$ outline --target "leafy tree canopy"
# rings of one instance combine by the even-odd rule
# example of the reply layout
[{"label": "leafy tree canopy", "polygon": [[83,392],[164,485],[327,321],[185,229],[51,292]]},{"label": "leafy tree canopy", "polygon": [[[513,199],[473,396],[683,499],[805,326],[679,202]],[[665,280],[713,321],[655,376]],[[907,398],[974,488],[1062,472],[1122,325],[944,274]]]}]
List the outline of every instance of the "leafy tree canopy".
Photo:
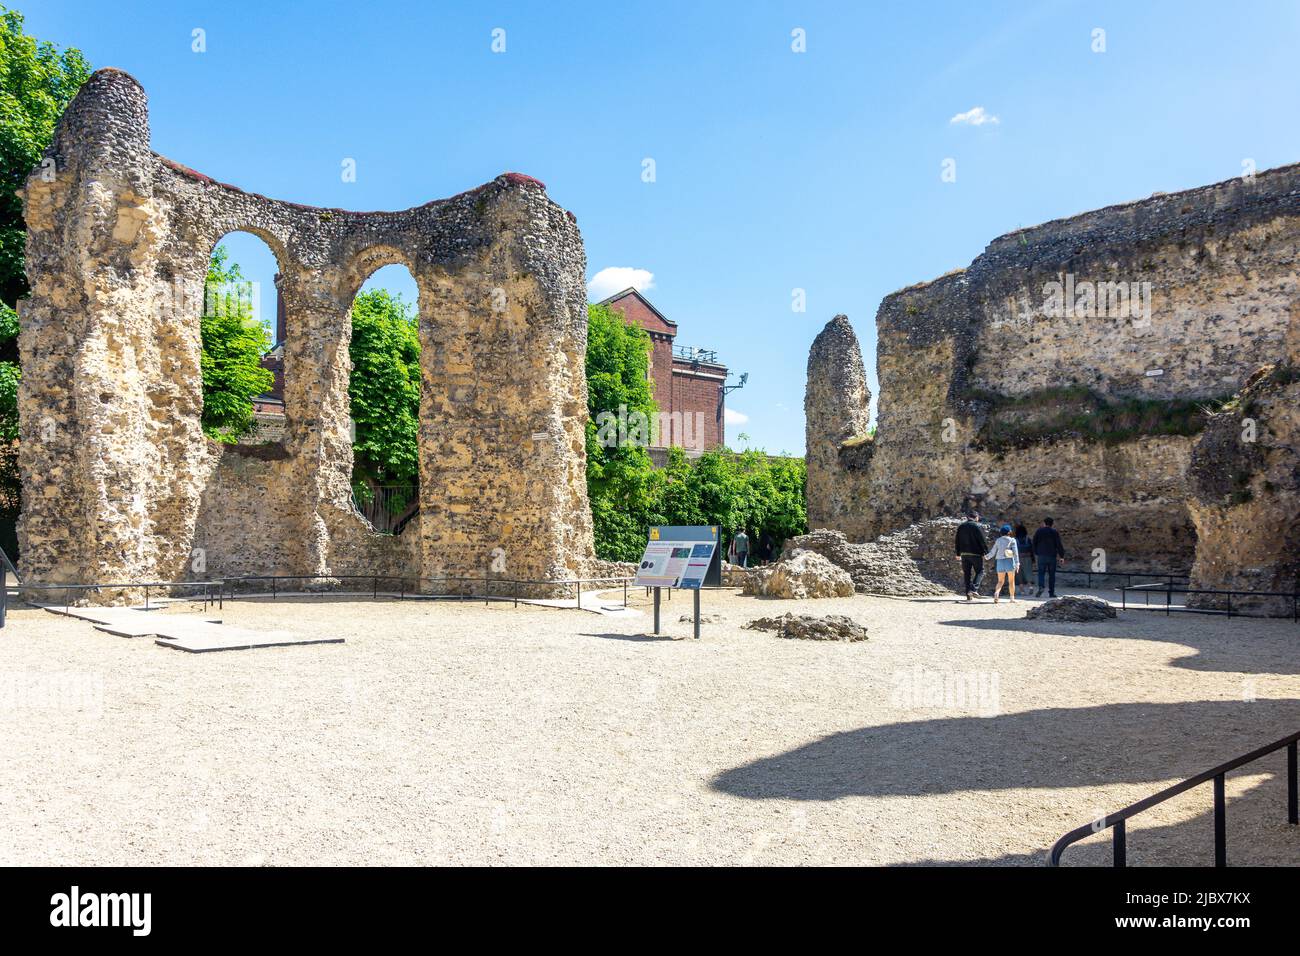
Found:
[{"label": "leafy tree canopy", "polygon": [[39,41],[23,33],[24,16],[0,5],[0,301],[11,305],[28,292],[22,267],[26,236],[18,191],[51,142],[56,122],[92,69],[78,50],[70,48],[61,51],[51,43]]},{"label": "leafy tree canopy", "polygon": [[418,316],[414,306],[381,288],[358,293],[352,308],[352,333],[350,351],[353,366],[349,387],[352,420],[355,424],[353,482],[354,490],[363,501],[369,498],[368,482],[377,485],[417,485],[419,469],[418,437],[421,379]]},{"label": "leafy tree canopy", "polygon": [[251,296],[239,295],[239,288],[246,281],[238,265],[230,261],[226,247],[218,245],[213,252],[208,268],[204,313],[200,324],[202,343],[201,365],[204,401],[202,423],[203,431],[218,442],[234,443],[252,432],[255,423],[252,399],[270,389],[274,382],[274,375],[260,364],[272,344],[268,330],[252,314]]},{"label": "leafy tree canopy", "polygon": [[638,411],[653,419],[657,413],[649,377],[650,338],[646,332],[603,305],[588,306],[588,346],[586,360],[589,395],[589,420],[587,424],[588,486],[597,556],[611,560],[638,561],[644,548],[649,525],[721,525],[727,535],[744,528],[756,543],[765,531],[778,543],[807,530],[804,490],[807,469],[802,458],[771,457],[758,449],[738,453],[725,449],[711,450],[692,460],[679,448],[670,449],[666,468],[654,470],[647,450],[634,442],[610,444],[611,429],[600,427],[602,413],[630,417]]}]

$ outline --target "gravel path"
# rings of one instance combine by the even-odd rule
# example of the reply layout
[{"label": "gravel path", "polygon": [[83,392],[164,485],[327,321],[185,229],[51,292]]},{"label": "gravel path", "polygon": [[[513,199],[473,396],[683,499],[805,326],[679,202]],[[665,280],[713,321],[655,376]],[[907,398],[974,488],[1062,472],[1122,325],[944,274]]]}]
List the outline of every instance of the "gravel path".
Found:
[{"label": "gravel path", "polygon": [[[223,619],[234,625],[344,635],[346,644],[193,655],[107,634],[39,610],[12,611],[0,638],[0,864],[795,864],[1042,863],[1046,849],[1064,831],[1300,727],[1300,628],[1291,622],[1127,613],[1116,621],[1079,625],[1022,620],[1027,606],[865,596],[793,603],[706,592],[704,640],[689,641],[688,598],[680,592],[664,608],[666,639],[649,638],[650,618],[611,618],[574,610],[360,599],[228,602]],[[1300,828],[1285,826],[1284,754],[1229,777],[1229,862],[1300,863]],[[1130,864],[1211,862],[1210,792],[1206,787],[1144,815],[1129,828]],[[796,642],[740,627],[751,619],[785,612],[847,615],[870,628],[863,643]],[[1108,845],[1097,838],[1068,852],[1067,863],[1105,863]]]}]

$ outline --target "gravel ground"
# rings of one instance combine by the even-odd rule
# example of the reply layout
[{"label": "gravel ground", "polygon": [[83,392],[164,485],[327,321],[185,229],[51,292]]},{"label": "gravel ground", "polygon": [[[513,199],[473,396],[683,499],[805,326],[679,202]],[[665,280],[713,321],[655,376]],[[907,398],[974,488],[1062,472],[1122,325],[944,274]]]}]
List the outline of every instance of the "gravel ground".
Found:
[{"label": "gravel ground", "polygon": [[[1290,622],[1129,613],[1097,625],[1024,621],[1026,604],[872,597],[783,602],[707,591],[703,608],[720,616],[697,643],[679,617],[690,605],[680,591],[664,608],[665,638],[649,637],[650,618],[608,618],[575,610],[363,599],[228,602],[223,618],[231,624],[343,635],[345,644],[194,655],[104,633],[35,609],[12,611],[0,638],[0,864],[1038,864],[1062,832],[1300,727],[1300,627]],[[1228,856],[1231,863],[1300,863],[1300,828],[1285,825],[1284,753],[1229,777]],[[1207,786],[1141,816],[1129,829],[1130,864],[1212,862],[1211,795]],[[753,618],[785,612],[847,615],[870,628],[863,643],[797,642],[740,627]],[[1108,843],[1095,837],[1068,852],[1067,863],[1105,863]]]}]

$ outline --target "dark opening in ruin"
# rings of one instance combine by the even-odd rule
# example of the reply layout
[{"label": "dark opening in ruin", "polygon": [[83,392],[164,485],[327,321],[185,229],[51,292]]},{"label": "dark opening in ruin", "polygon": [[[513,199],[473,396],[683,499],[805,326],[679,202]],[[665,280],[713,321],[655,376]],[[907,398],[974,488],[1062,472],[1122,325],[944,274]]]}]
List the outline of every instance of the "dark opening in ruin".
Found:
[{"label": "dark opening in ruin", "polygon": [[267,242],[250,232],[236,231],[225,234],[213,247],[203,284],[201,317],[203,401],[202,424],[205,435],[226,444],[267,444],[283,442],[286,426],[284,347],[287,330],[287,316],[283,298],[279,293],[280,264]]},{"label": "dark opening in ruin", "polygon": [[418,510],[419,460],[418,444],[421,386],[418,288],[407,266],[391,263],[372,272],[354,298],[350,312],[351,329],[349,346],[351,369],[348,391],[353,451],[351,483],[355,505],[376,531],[399,535]]}]

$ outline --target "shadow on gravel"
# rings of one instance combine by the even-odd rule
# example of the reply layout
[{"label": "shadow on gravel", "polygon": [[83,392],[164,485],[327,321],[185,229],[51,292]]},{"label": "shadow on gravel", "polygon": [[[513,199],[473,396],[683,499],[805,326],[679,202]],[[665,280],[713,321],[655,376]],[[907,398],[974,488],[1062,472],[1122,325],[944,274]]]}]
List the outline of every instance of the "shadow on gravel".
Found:
[{"label": "shadow on gravel", "polygon": [[[1042,619],[986,617],[945,620],[937,622],[946,627],[982,630],[1018,631],[1069,636],[1170,643],[1196,652],[1170,660],[1171,666],[1206,672],[1228,672],[1283,675],[1300,674],[1300,625],[1285,619],[1220,619],[1198,618],[1195,624],[1202,625],[1213,619],[1214,628],[1190,627],[1188,615],[1166,615],[1144,611],[1121,611],[1117,619],[1087,623],[1050,621]],[[1278,630],[1283,639],[1263,645],[1258,639],[1260,627]],[[1142,633],[1134,633],[1134,626],[1142,627]]]},{"label": "shadow on gravel", "polygon": [[601,639],[637,642],[670,642],[685,639],[668,635],[640,634],[598,633],[583,633],[579,636],[600,638]]},{"label": "shadow on gravel", "polygon": [[[1236,796],[1228,798],[1226,816],[1227,861],[1229,866],[1300,866],[1300,828],[1286,823],[1285,753],[1277,753],[1237,773],[1268,775]],[[1178,823],[1149,827],[1142,814],[1130,820],[1127,838],[1127,866],[1214,866],[1212,788],[1207,784],[1177,798],[1182,809],[1197,808],[1197,813]],[[1060,866],[1110,867],[1114,861],[1110,829],[1064,850]],[[1047,866],[1050,846],[1039,851],[973,859],[926,858],[903,864],[907,866]],[[1069,828],[1089,822],[1081,819],[1069,822]],[[1098,807],[1101,812],[1118,810],[1121,807]]]},{"label": "shadow on gravel", "polygon": [[[1130,703],[1071,709],[1054,708],[990,717],[956,717],[898,723],[833,734],[806,745],[723,772],[711,780],[711,788],[740,798],[827,801],[853,796],[891,796],[1003,790],[1077,788],[1123,783],[1159,783],[1189,777],[1272,741],[1300,727],[1300,699],[1241,701],[1209,701],[1169,704]],[[1275,771],[1285,763],[1284,752],[1253,766],[1252,772]],[[1190,738],[1203,742],[1196,749],[1188,746]]]}]

